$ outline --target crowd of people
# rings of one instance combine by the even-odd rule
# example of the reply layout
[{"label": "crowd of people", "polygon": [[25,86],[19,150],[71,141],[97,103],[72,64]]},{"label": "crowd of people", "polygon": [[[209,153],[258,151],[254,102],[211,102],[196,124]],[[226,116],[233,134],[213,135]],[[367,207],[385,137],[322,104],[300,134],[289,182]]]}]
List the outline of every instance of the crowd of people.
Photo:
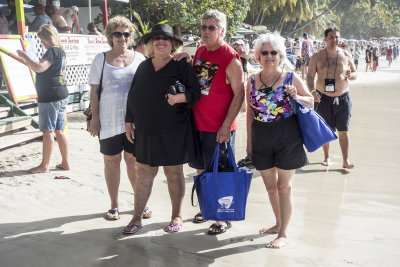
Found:
[{"label": "crowd of people", "polygon": [[[289,244],[288,227],[293,208],[292,187],[295,170],[309,164],[295,114],[290,99],[299,101],[318,112],[333,129],[338,131],[343,161],[342,167],[348,169],[356,167],[349,159],[349,137],[348,133],[352,106],[349,94],[349,80],[357,79],[355,57],[340,46],[340,31],[336,28],[328,28],[324,33],[325,47],[316,48],[305,33],[301,45],[297,38],[293,44],[276,32],[263,34],[255,41],[253,51],[245,41],[239,39],[231,46],[224,41],[227,28],[225,14],[215,10],[208,10],[200,17],[201,44],[193,58],[181,50],[183,42],[167,24],[157,24],[139,40],[147,50],[140,52],[129,49],[134,44],[132,23],[121,15],[111,19],[105,28],[105,36],[111,49],[95,57],[90,69],[89,82],[91,89],[90,101],[92,112],[92,117],[89,129],[90,135],[99,137],[100,151],[104,159],[104,174],[110,200],[110,207],[104,216],[108,220],[120,220],[118,202],[122,154],[126,164],[127,172],[134,193],[134,208],[132,219],[121,232],[135,235],[143,226],[143,220],[153,216],[147,205],[159,167],[163,167],[172,206],[170,223],[163,229],[170,233],[179,232],[183,226],[182,209],[185,191],[183,164],[187,163],[199,173],[209,168],[217,143],[229,143],[234,151],[237,126],[236,119],[244,100],[247,107],[247,153],[262,176],[276,220],[275,225],[261,228],[259,234],[277,234],[276,238],[266,245],[270,248],[280,248]],[[27,171],[31,173],[48,172],[55,132],[63,161],[56,167],[69,171],[68,152],[68,140],[64,132],[64,115],[68,97],[68,91],[65,85],[65,54],[59,41],[58,29],[74,28],[76,24],[67,22],[67,26],[46,24],[39,26],[38,35],[47,50],[40,62],[33,61],[23,50],[17,52],[37,74],[36,84],[38,92],[40,129],[43,133],[43,153],[40,165]],[[211,235],[222,234],[232,227],[231,221],[215,221],[208,227],[207,233]],[[250,52],[261,67],[259,72],[249,75],[245,66],[250,59]],[[324,156],[322,165],[330,166],[329,143],[323,146]],[[291,62],[289,58],[292,51],[301,61],[302,74],[295,73],[299,60]],[[200,211],[194,217],[193,223],[205,223],[203,215]],[[220,157],[226,157],[226,146],[221,146]]]},{"label": "crowd of people", "polygon": [[[31,23],[25,16],[25,24],[31,32],[37,32],[41,26],[46,24],[53,25],[57,29],[58,33],[64,33],[83,34],[83,31],[79,23],[79,9],[76,5],[69,8],[65,8],[62,14],[59,13],[56,7],[50,4],[46,6],[43,2],[39,2],[33,6],[35,17]],[[0,34],[18,34],[17,21],[17,17],[15,5],[15,0],[7,0],[8,9],[7,16],[0,11]],[[101,35],[101,32],[97,28],[93,22],[92,22],[87,25],[88,35]]]}]

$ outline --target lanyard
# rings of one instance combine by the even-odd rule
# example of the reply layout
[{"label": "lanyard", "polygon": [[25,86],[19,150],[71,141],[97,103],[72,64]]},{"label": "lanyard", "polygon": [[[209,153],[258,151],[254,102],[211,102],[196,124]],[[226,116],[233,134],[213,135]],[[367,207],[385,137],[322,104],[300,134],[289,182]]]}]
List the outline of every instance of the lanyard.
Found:
[{"label": "lanyard", "polygon": [[[337,50],[337,54],[335,66],[335,70],[334,74],[333,79],[335,79],[337,64],[338,56],[338,52]],[[327,72],[327,78],[328,80],[329,68],[329,60],[327,50],[326,51],[328,65]]]}]

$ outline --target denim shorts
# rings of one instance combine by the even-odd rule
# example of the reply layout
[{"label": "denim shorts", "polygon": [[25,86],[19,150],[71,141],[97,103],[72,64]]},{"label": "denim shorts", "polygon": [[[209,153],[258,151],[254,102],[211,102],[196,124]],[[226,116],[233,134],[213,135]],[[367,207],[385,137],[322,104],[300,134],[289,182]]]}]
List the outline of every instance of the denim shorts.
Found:
[{"label": "denim shorts", "polygon": [[[196,131],[200,141],[201,155],[198,155],[195,161],[189,162],[189,166],[196,169],[203,170],[209,167],[212,160],[217,143],[216,140],[217,132],[210,132]],[[234,153],[235,153],[235,140],[236,130],[231,131],[230,144]],[[227,149],[224,145],[220,145],[220,160],[226,160],[224,155],[227,155]]]},{"label": "denim shorts", "polygon": [[39,128],[41,132],[45,131],[64,130],[65,126],[65,110],[68,103],[68,98],[61,100],[52,102],[38,103],[39,113]]}]

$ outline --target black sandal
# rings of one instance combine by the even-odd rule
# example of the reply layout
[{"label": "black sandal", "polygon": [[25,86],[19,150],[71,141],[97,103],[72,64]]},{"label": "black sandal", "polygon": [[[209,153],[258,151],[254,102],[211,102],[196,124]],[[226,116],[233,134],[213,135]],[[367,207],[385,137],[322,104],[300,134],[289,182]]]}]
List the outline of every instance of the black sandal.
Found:
[{"label": "black sandal", "polygon": [[[226,221],[224,222],[228,225],[227,226],[218,224],[217,223],[213,223],[209,228],[213,229],[212,230],[208,230],[207,234],[212,235],[216,235],[221,234],[226,232],[226,230],[232,227],[232,225],[230,221]],[[211,231],[213,230],[218,230],[216,231]]]},{"label": "black sandal", "polygon": [[237,164],[240,167],[246,167],[250,169],[256,168],[255,167],[253,163],[253,161],[250,155],[248,155],[243,159],[239,160]]},{"label": "black sandal", "polygon": [[[204,219],[204,218],[201,212],[198,213],[194,216],[193,223],[202,223],[207,221],[205,220]],[[197,219],[198,217],[202,217],[202,218],[201,220]]]}]

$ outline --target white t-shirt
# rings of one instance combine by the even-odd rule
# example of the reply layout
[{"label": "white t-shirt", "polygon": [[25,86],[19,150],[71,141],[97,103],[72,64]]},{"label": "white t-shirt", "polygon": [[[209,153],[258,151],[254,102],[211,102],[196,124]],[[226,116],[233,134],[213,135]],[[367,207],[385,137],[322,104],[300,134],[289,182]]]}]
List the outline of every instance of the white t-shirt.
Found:
[{"label": "white t-shirt", "polygon": [[[99,106],[99,115],[101,127],[99,135],[100,139],[106,139],[125,132],[125,116],[126,112],[127,98],[135,72],[138,66],[145,58],[142,54],[135,52],[135,56],[133,62],[126,67],[116,67],[109,65],[105,61],[103,73],[102,88]],[[104,58],[103,53],[97,55],[92,62],[89,77],[89,84],[100,84],[100,77]]]},{"label": "white t-shirt", "polygon": [[300,43],[294,43],[293,45],[293,49],[296,56],[301,56],[301,50]]}]

